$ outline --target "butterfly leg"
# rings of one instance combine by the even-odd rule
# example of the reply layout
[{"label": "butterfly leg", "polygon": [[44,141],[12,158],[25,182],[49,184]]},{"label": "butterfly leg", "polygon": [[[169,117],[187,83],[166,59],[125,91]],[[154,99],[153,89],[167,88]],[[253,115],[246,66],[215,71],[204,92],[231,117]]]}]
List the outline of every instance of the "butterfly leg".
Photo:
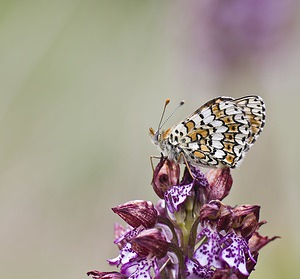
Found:
[{"label": "butterfly leg", "polygon": [[150,157],[150,161],[153,172],[154,172],[155,168],[154,169],[153,159],[160,159],[163,157],[159,156],[161,157],[152,155]]},{"label": "butterfly leg", "polygon": [[180,162],[180,161],[183,157],[183,160],[190,174],[193,179],[195,178],[191,171],[189,164],[183,152],[181,152],[178,158],[178,162]]}]

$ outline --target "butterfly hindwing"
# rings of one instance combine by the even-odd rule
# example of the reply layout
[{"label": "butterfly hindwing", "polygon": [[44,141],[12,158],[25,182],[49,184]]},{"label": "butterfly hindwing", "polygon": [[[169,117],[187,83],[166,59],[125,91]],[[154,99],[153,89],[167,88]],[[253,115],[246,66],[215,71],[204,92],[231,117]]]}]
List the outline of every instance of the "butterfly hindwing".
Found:
[{"label": "butterfly hindwing", "polygon": [[249,147],[255,142],[262,130],[265,124],[265,106],[264,102],[261,97],[257,96],[248,96],[237,99],[236,100],[236,104],[243,109],[246,119],[250,122],[251,128],[251,134],[248,141],[249,145]]}]

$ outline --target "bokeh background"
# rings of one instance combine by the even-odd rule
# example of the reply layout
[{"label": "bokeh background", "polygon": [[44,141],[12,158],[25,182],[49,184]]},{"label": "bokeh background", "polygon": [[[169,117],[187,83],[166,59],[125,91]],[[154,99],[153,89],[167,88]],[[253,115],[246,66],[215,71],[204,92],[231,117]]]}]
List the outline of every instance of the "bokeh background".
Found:
[{"label": "bokeh background", "polygon": [[299,5],[297,1],[264,0],[144,1],[80,0],[40,1],[0,0],[0,255],[0,278],[48,279],[53,278],[86,278],[86,272],[92,269],[111,270],[105,260],[117,256],[117,249],[113,244],[113,223],[120,220],[111,212],[111,207],[135,199],[157,200],[150,186],[152,172],[148,156],[160,153],[149,141],[148,128],[157,126],[165,98],[171,98],[171,108],[183,99],[187,102],[170,120],[167,125],[173,125],[211,98],[221,95],[237,97],[254,93],[263,96],[267,107],[267,121],[265,129],[239,169],[233,171],[234,184],[231,195],[224,201],[229,204],[258,204],[262,206],[261,218],[269,221],[260,231],[265,235],[279,235],[283,238],[270,244],[262,250],[253,278],[299,278],[299,216],[300,208],[299,157],[300,51]]}]

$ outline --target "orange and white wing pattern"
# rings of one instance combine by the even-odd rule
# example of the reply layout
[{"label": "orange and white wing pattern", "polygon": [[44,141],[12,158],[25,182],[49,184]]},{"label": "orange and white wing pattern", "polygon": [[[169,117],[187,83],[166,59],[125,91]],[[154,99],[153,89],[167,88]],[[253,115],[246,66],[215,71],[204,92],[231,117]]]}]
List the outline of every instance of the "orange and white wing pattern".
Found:
[{"label": "orange and white wing pattern", "polygon": [[172,129],[164,139],[164,145],[171,157],[177,159],[182,154],[190,164],[211,167],[226,167],[235,168],[241,161],[246,153],[256,140],[263,128],[265,123],[265,105],[261,97],[252,95],[254,96],[246,96],[238,99],[234,99],[230,97],[218,97],[209,101],[194,112],[194,113]]}]

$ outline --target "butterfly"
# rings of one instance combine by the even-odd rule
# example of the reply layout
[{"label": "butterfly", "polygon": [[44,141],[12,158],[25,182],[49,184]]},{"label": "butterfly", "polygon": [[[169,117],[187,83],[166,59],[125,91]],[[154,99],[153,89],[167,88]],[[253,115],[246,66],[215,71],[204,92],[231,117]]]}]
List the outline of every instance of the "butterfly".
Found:
[{"label": "butterfly", "polygon": [[[224,168],[225,167],[234,168],[238,166],[244,157],[246,153],[255,142],[262,131],[265,124],[266,111],[264,102],[262,98],[258,96],[253,95],[243,97],[236,99],[229,97],[218,97],[211,100],[204,104],[188,117],[178,124],[171,128],[165,131],[161,130],[162,117],[158,128],[156,132],[151,128],[149,129],[151,137],[155,145],[158,145],[161,150],[163,155],[174,161],[181,162],[183,158],[186,163],[198,166]],[[169,101],[167,99],[164,109],[163,114]]]}]

